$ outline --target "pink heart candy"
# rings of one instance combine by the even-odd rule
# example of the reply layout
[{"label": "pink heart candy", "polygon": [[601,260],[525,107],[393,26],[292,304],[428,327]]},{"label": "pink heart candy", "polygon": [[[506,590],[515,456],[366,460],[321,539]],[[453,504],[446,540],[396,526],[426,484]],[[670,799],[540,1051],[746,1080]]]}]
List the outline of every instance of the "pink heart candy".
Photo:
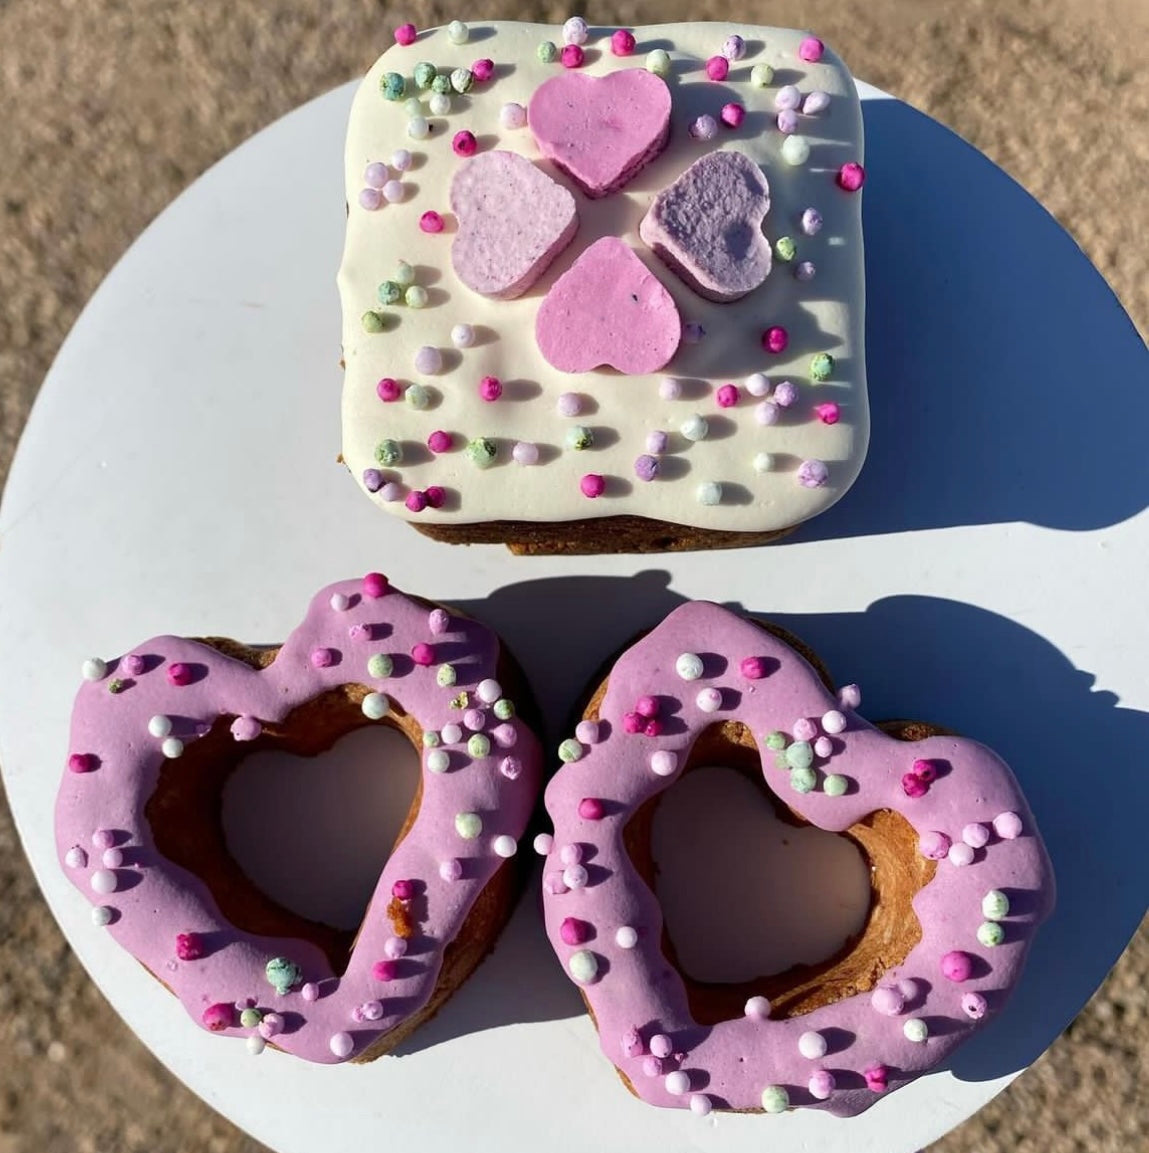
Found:
[{"label": "pink heart candy", "polygon": [[770,207],[769,186],[759,167],[741,152],[717,151],[702,157],[657,196],[640,224],[640,237],[679,278],[702,297],[718,302],[729,302],[744,296],[760,285],[772,269],[771,247],[762,230],[762,222]]},{"label": "pink heart candy", "polygon": [[599,77],[573,72],[557,75],[537,88],[530,102],[528,121],[540,151],[573,179],[590,198],[600,198],[619,190],[666,147],[670,127],[671,97],[665,81],[643,68],[634,68]]},{"label": "pink heart candy", "polygon": [[663,368],[678,349],[683,328],[676,306],[668,291],[624,242],[614,237],[603,237],[587,248],[551,288],[536,316],[536,342],[545,359],[555,368],[568,373],[586,372],[605,364],[627,374],[648,374]]},{"label": "pink heart candy", "polygon": [[451,251],[452,264],[461,281],[479,294],[499,299],[511,299],[524,293],[574,237],[579,223],[573,195],[519,154],[503,151],[492,151],[475,156],[459,166],[451,183],[450,204],[459,224]]}]

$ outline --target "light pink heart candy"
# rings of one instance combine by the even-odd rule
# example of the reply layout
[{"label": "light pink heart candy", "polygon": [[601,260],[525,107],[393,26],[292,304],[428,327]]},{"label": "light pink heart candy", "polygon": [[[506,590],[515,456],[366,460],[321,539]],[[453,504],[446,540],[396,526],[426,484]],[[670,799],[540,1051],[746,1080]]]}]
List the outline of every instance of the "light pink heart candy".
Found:
[{"label": "light pink heart candy", "polygon": [[682,326],[677,309],[668,291],[622,240],[605,236],[590,246],[552,286],[536,316],[536,340],[541,353],[552,366],[566,373],[580,373],[606,364],[627,375],[656,372],[667,364],[680,344]]},{"label": "light pink heart candy", "polygon": [[658,194],[640,225],[640,237],[680,279],[701,296],[720,303],[741,298],[762,284],[772,268],[771,247],[761,228],[770,206],[769,186],[759,167],[741,152],[717,151],[700,158],[672,184]]},{"label": "light pink heart candy", "polygon": [[492,151],[478,155],[460,164],[451,183],[450,203],[459,225],[451,250],[452,263],[459,280],[481,295],[509,300],[524,293],[574,237],[579,223],[574,196],[519,154],[503,151]]},{"label": "light pink heart candy", "polygon": [[664,81],[644,68],[620,70],[601,78],[573,72],[560,74],[540,85],[529,104],[528,121],[540,151],[568,174],[591,199],[617,192],[664,149],[670,132],[671,95]]}]

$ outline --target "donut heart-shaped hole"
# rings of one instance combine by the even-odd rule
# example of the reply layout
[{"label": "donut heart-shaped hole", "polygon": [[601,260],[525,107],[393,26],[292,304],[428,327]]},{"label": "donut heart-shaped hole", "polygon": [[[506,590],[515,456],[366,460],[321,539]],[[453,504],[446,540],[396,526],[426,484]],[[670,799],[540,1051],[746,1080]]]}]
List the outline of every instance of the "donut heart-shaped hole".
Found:
[{"label": "donut heart-shaped hole", "polygon": [[[361,703],[371,689],[361,684],[346,684],[313,697],[276,724],[266,722],[255,740],[239,742],[230,733],[234,715],[220,715],[205,735],[188,744],[181,758],[165,761],[144,810],[159,852],[200,879],[210,891],[223,916],[240,930],[260,936],[301,938],[323,949],[336,975],[346,971],[359,924],[326,924],[326,920],[350,921],[346,911],[357,896],[364,911],[387,858],[413,825],[421,803],[420,725],[392,699],[392,713],[381,722],[367,719]],[[270,889],[286,892],[291,869],[312,860],[321,868],[326,848],[340,856],[328,882],[355,893],[322,893],[324,877],[316,878],[309,900],[312,908],[343,909],[345,915],[321,919],[287,907],[253,880],[278,872]],[[239,804],[250,804],[256,781],[244,781],[245,764],[254,756],[256,772],[265,780],[267,768],[284,768],[283,785],[262,820],[259,812],[238,818],[227,788],[234,780]],[[252,648],[214,637],[205,643],[258,669],[271,664],[278,649]],[[334,793],[340,784],[363,780],[365,764],[375,754],[378,771],[403,778],[396,786],[366,785],[366,792]],[[418,899],[388,909],[397,936],[416,932],[420,913]],[[301,769],[286,758],[310,758],[307,768],[318,777],[334,769],[334,779],[289,795]],[[369,845],[363,833],[373,818],[378,818],[379,836]],[[228,831],[244,844],[235,852],[229,842]],[[336,816],[336,806],[344,815],[343,827],[324,815]],[[296,860],[276,870],[275,856]],[[366,850],[366,859],[349,864],[349,856]],[[349,838],[348,820],[361,832]],[[354,814],[362,808],[368,809],[366,822]],[[412,755],[407,759],[398,740],[407,745]]]},{"label": "donut heart-shaped hole", "polygon": [[[799,864],[821,858],[827,867],[818,879],[827,883],[818,900],[825,912],[812,906],[795,948],[784,940],[768,954],[777,957],[826,947],[830,954],[809,962],[791,964],[744,980],[722,981],[697,979],[683,965],[672,934],[672,920],[681,928],[698,923],[698,903],[673,905],[664,919],[662,951],[684,980],[692,1016],[699,1024],[710,1025],[742,1017],[748,998],[762,995],[770,1001],[774,1020],[798,1016],[872,988],[886,972],[900,964],[921,938],[921,927],[911,905],[914,896],[933,876],[937,865],[917,852],[917,835],[906,819],[889,810],[876,811],[841,834],[817,830],[783,803],[765,784],[760,756],[751,731],[739,721],[714,723],[698,735],[679,781],[638,809],[624,830],[624,844],[638,872],[654,892],[662,889],[655,851],[660,806],[680,787],[695,792],[699,783],[694,773],[720,767],[749,781],[769,808],[761,812],[793,830],[790,847],[777,858]],[[921,739],[935,731],[927,727],[893,724],[886,731],[902,739]],[[857,901],[858,863],[868,872],[869,901]],[[799,878],[770,877],[775,892]],[[725,965],[745,971],[745,960],[727,957]],[[842,849],[824,844],[827,837],[842,838]],[[846,912],[828,909],[840,900],[847,904]],[[784,915],[776,927],[781,935],[788,931]],[[677,864],[668,876],[681,873]]]}]

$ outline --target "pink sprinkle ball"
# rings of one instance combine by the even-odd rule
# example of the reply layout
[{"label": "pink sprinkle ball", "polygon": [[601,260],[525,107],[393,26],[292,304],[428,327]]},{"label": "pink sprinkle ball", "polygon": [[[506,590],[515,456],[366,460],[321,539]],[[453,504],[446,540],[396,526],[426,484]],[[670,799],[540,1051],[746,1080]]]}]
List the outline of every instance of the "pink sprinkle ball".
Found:
[{"label": "pink sprinkle ball", "polygon": [[625,714],[623,718],[623,728],[626,733],[631,734],[637,734],[643,731],[644,725],[644,720],[636,711],[632,711]]},{"label": "pink sprinkle ball", "polygon": [[734,128],[738,128],[743,122],[746,114],[744,106],[735,102],[731,102],[723,105],[720,114],[720,118],[723,123],[729,127]]},{"label": "pink sprinkle ball", "polygon": [[95,770],[98,765],[98,759],[92,753],[73,753],[68,757],[67,766],[70,772],[80,774],[87,773]]},{"label": "pink sprinkle ball", "polygon": [[643,453],[635,459],[634,470],[637,478],[645,482],[653,481],[659,473],[660,465],[657,457]]},{"label": "pink sprinkle ball", "polygon": [[139,676],[145,671],[145,660],[140,654],[129,654],[123,658],[122,666],[123,672],[129,676]]},{"label": "pink sprinkle ball", "polygon": [[796,740],[805,741],[810,741],[814,739],[817,733],[817,726],[808,718],[803,717],[798,719],[793,726],[793,735]]},{"label": "pink sprinkle ball", "polygon": [[830,96],[824,91],[816,90],[807,94],[803,100],[802,111],[805,116],[817,115],[827,110],[830,104]]},{"label": "pink sprinkle ball", "polygon": [[826,1070],[817,1070],[811,1076],[808,1083],[808,1087],[812,1096],[819,1100],[824,1100],[830,1097],[836,1086],[836,1082],[833,1074]]},{"label": "pink sprinkle ball", "polygon": [[412,899],[415,895],[415,883],[411,880],[405,879],[395,881],[392,887],[392,896],[399,900],[404,901]]},{"label": "pink sprinkle ball", "polygon": [[868,1089],[877,1093],[885,1092],[888,1087],[888,1070],[884,1065],[878,1064],[865,1069],[864,1074]]},{"label": "pink sprinkle ball", "polygon": [[964,1013],[973,1020],[978,1020],[985,1016],[988,1006],[986,999],[982,994],[975,992],[966,992],[961,999],[961,1007]]},{"label": "pink sprinkle ball", "polygon": [[973,959],[969,954],[955,949],[942,956],[940,963],[941,973],[949,980],[955,982],[964,982],[971,977],[973,969]]},{"label": "pink sprinkle ball", "polygon": [[949,852],[951,845],[951,839],[944,833],[936,830],[923,833],[919,840],[919,851],[923,857],[932,860],[940,860],[945,858]]},{"label": "pink sprinkle ball", "polygon": [[820,212],[812,206],[804,210],[801,217],[800,224],[802,230],[805,235],[812,236],[817,234],[821,229],[823,225],[823,218]]},{"label": "pink sprinkle ball", "polygon": [[512,459],[521,466],[529,466],[536,465],[540,458],[540,452],[536,443],[519,441],[512,448]]},{"label": "pink sprinkle ball", "polygon": [[789,381],[781,381],[776,387],[772,398],[777,405],[784,408],[789,407],[795,403],[798,398],[798,390],[796,385]]},{"label": "pink sprinkle ball", "polygon": [[611,50],[613,55],[620,57],[630,56],[635,51],[636,39],[630,31],[623,29],[618,29],[611,35]]},{"label": "pink sprinkle ball", "polygon": [[218,1002],[209,1006],[203,1011],[202,1021],[206,1028],[214,1032],[221,1032],[233,1026],[235,1018],[235,1006],[231,1003]]},{"label": "pink sprinkle ball", "polygon": [[797,132],[799,126],[798,113],[791,109],[783,109],[777,113],[776,121],[779,131],[785,135],[791,135]]},{"label": "pink sprinkle ball", "polygon": [[470,157],[477,151],[477,139],[470,130],[461,130],[455,134],[452,140],[452,147],[455,154],[461,157]]},{"label": "pink sprinkle ball", "polygon": [[591,927],[588,923],[572,917],[566,917],[560,925],[560,936],[564,943],[573,946],[582,944],[589,940],[591,935]]},{"label": "pink sprinkle ball", "polygon": [[513,130],[523,128],[527,121],[527,111],[521,104],[510,102],[500,108],[500,124],[507,129]]},{"label": "pink sprinkle ball", "polygon": [[880,986],[871,993],[871,1005],[874,1010],[883,1015],[890,1016],[900,1015],[904,1008],[904,997],[898,989],[886,986]]},{"label": "pink sprinkle ball", "polygon": [[311,652],[310,659],[312,666],[317,669],[328,668],[336,663],[337,655],[334,649],[323,647],[318,647]]},{"label": "pink sprinkle ball", "polygon": [[975,855],[974,849],[963,841],[952,845],[947,854],[948,861],[956,867],[965,867],[973,863]]},{"label": "pink sprinkle ball", "polygon": [[598,722],[590,720],[583,720],[578,723],[575,730],[575,737],[581,744],[590,745],[597,744],[601,736],[601,731]]},{"label": "pink sprinkle ball", "polygon": [[433,234],[442,232],[444,227],[444,222],[442,217],[437,211],[429,210],[420,215],[419,226],[424,233]]},{"label": "pink sprinkle ball", "polygon": [[825,49],[824,43],[818,38],[811,36],[803,39],[799,45],[798,54],[800,59],[808,63],[817,63],[822,59]]},{"label": "pink sprinkle ball", "polygon": [[381,207],[383,200],[381,191],[370,187],[361,189],[358,195],[358,202],[361,208],[367,211],[376,211]]},{"label": "pink sprinkle ball", "polygon": [[495,68],[494,62],[488,58],[482,58],[475,61],[472,65],[470,70],[475,80],[480,83],[484,83],[491,79],[494,74]]},{"label": "pink sprinkle ball", "polygon": [[182,933],[176,935],[175,946],[176,956],[181,961],[188,962],[198,960],[204,956],[205,950],[203,939],[198,933]]},{"label": "pink sprinkle ball", "polygon": [[366,596],[373,599],[377,599],[385,595],[389,590],[389,583],[386,577],[381,573],[373,572],[365,575],[363,579],[363,591]]},{"label": "pink sprinkle ball", "polygon": [[372,162],[367,165],[364,174],[364,183],[369,189],[381,190],[389,178],[388,166],[381,162]]},{"label": "pink sprinkle ball", "polygon": [[391,378],[383,378],[377,383],[376,391],[379,398],[383,401],[389,403],[398,400],[402,394],[402,390],[398,382]]},{"label": "pink sprinkle ball", "polygon": [[114,846],[116,839],[116,833],[110,829],[97,829],[93,835],[92,840],[94,847],[102,851]]},{"label": "pink sprinkle ball", "polygon": [[815,741],[813,746],[815,754],[823,759],[828,758],[832,755],[834,746],[832,740],[826,736],[819,736]]},{"label": "pink sprinkle ball", "polygon": [[442,507],[446,498],[446,492],[444,488],[440,486],[430,486],[423,492],[428,506],[433,509],[438,509]]},{"label": "pink sprinkle ball", "polygon": [[756,680],[764,678],[767,672],[765,661],[760,657],[752,656],[740,660],[740,673],[745,679]]},{"label": "pink sprinkle ball", "polygon": [[591,499],[596,499],[604,494],[606,486],[605,478],[599,474],[585,474],[580,481],[580,489],[584,496]]},{"label": "pink sprinkle ball", "polygon": [[735,34],[727,38],[723,45],[721,52],[729,61],[736,61],[742,59],[746,51],[746,47],[744,39],[740,36]]},{"label": "pink sprinkle ball", "polygon": [[730,66],[730,61],[723,55],[717,55],[708,59],[706,63],[706,72],[709,79],[716,82],[720,82],[726,80],[729,74]]},{"label": "pink sprinkle ball", "polygon": [[563,392],[557,400],[557,410],[560,415],[566,417],[578,416],[583,410],[583,401],[580,394],[572,392]]},{"label": "pink sprinkle ball", "polygon": [[785,351],[789,342],[788,332],[784,327],[776,325],[767,328],[762,334],[761,343],[764,350],[776,355]]},{"label": "pink sprinkle ball", "polygon": [[652,738],[660,736],[665,728],[662,721],[659,717],[654,717],[647,720],[643,728],[643,732],[645,736]]},{"label": "pink sprinkle ball", "polygon": [[624,1032],[620,1040],[621,1049],[625,1057],[634,1057],[641,1055],[643,1051],[643,1045],[640,1033],[636,1028],[632,1027]]},{"label": "pink sprinkle ball", "polygon": [[970,823],[963,827],[961,836],[964,843],[974,849],[979,849],[985,846],[990,838],[990,830],[986,825],[978,823]]},{"label": "pink sprinkle ball", "polygon": [[660,711],[660,705],[658,699],[652,696],[642,696],[637,701],[635,705],[635,711],[640,717],[647,718],[651,718],[657,716]]},{"label": "pink sprinkle ball", "polygon": [[756,421],[763,426],[770,426],[776,424],[780,416],[780,409],[778,404],[773,398],[762,402],[755,406],[754,413]]},{"label": "pink sprinkle ball", "polygon": [[[520,760],[516,757],[512,756],[507,756],[500,761],[499,768],[500,773],[509,780],[515,780],[521,775],[522,767]],[[502,728],[507,726],[499,726]]]},{"label": "pink sprinkle ball", "polygon": [[705,114],[696,118],[689,127],[689,133],[693,139],[710,140],[716,135],[718,129],[716,121],[713,116]]},{"label": "pink sprinkle ball", "polygon": [[862,165],[855,162],[848,162],[839,169],[836,178],[836,182],[841,189],[851,193],[859,191],[863,186],[865,179],[865,170]]},{"label": "pink sprinkle ball", "polygon": [[179,687],[186,686],[192,683],[194,674],[190,665],[180,662],[176,662],[167,667],[167,680],[171,685]]},{"label": "pink sprinkle ball", "polygon": [[815,406],[814,411],[819,420],[824,424],[831,425],[838,423],[840,416],[840,409],[838,404],[834,402],[824,402]]},{"label": "pink sprinkle ball", "polygon": [[423,492],[416,490],[412,490],[408,494],[404,502],[406,508],[413,513],[421,513],[427,506],[426,498]]},{"label": "pink sprinkle ball", "polygon": [[300,994],[303,1000],[309,1003],[317,1001],[319,997],[319,988],[317,984],[313,982],[307,982],[300,988]]},{"label": "pink sprinkle ball", "polygon": [[500,380],[496,377],[487,375],[482,378],[479,385],[479,394],[484,401],[493,402],[498,400],[501,396],[503,392],[503,387]]},{"label": "pink sprinkle ball", "polygon": [[1022,832],[1022,820],[1015,812],[1008,811],[997,815],[992,822],[994,831],[1004,840],[1012,840],[1020,836]]},{"label": "pink sprinkle ball", "polygon": [[927,785],[933,783],[937,777],[937,770],[936,766],[932,761],[925,759],[915,759],[912,764],[911,769],[912,773]]},{"label": "pink sprinkle ball", "polygon": [[449,882],[454,882],[460,880],[463,875],[463,869],[462,862],[456,858],[451,858],[440,863],[439,868],[439,874],[442,880]]},{"label": "pink sprinkle ball", "polygon": [[411,650],[411,657],[416,664],[423,667],[427,667],[434,663],[435,655],[433,647],[427,643],[421,642],[413,646]]},{"label": "pink sprinkle ball", "polygon": [[642,1069],[645,1076],[653,1078],[662,1075],[664,1068],[663,1060],[651,1054],[644,1057],[642,1064]]},{"label": "pink sprinkle ball", "polygon": [[903,775],[901,783],[904,794],[910,798],[919,798],[925,795],[928,791],[929,785],[919,777],[912,773],[908,773]]},{"label": "pink sprinkle ball", "polygon": [[800,105],[802,97],[798,88],[793,85],[785,85],[779,89],[775,96],[774,102],[776,110],[796,110]]},{"label": "pink sprinkle ball", "polygon": [[417,27],[412,23],[404,23],[395,30],[394,37],[397,44],[406,47],[414,43],[417,37]]},{"label": "pink sprinkle ball", "polygon": [[560,60],[563,67],[569,69],[576,69],[581,67],[584,63],[585,55],[581,46],[577,44],[568,44],[563,47],[560,56]]},{"label": "pink sprinkle ball", "polygon": [[582,845],[577,843],[570,843],[561,847],[559,855],[562,863],[566,866],[576,865],[582,862],[584,853]]},{"label": "pink sprinkle ball", "polygon": [[603,819],[605,815],[605,807],[601,799],[588,797],[580,801],[578,807],[578,814],[582,819],[596,821]]},{"label": "pink sprinkle ball", "polygon": [[270,1039],[279,1034],[283,1031],[285,1024],[284,1018],[279,1013],[265,1013],[258,1027],[259,1034],[265,1039]]},{"label": "pink sprinkle ball", "polygon": [[669,444],[669,436],[664,430],[653,430],[648,434],[646,442],[647,451],[658,456],[666,452]]},{"label": "pink sprinkle ball", "polygon": [[725,384],[718,389],[716,393],[716,400],[719,407],[724,408],[734,407],[738,403],[739,397],[739,390],[734,384]]},{"label": "pink sprinkle ball", "polygon": [[673,1052],[673,1043],[668,1035],[662,1034],[656,1034],[650,1038],[649,1047],[651,1054],[660,1058],[665,1058],[670,1057]]},{"label": "pink sprinkle ball", "polygon": [[449,451],[452,447],[453,439],[450,433],[443,430],[436,430],[430,434],[427,440],[427,445],[430,450],[437,454]]}]

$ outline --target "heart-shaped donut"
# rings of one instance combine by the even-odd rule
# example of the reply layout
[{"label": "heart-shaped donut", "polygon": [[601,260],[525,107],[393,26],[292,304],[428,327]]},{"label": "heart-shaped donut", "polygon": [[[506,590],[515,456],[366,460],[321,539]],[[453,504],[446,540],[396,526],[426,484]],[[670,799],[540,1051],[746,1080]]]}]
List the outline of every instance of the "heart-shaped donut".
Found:
[{"label": "heart-shaped donut", "polygon": [[672,297],[626,243],[614,237],[605,237],[592,244],[553,285],[539,309],[536,320],[536,337],[540,351],[551,366],[565,373],[582,373],[605,365],[627,374],[640,374],[658,371],[671,359],[681,340],[682,324]]},{"label": "heart-shaped donut", "polygon": [[451,184],[450,203],[458,221],[458,231],[452,245],[451,262],[460,280],[474,291],[495,299],[513,299],[527,290],[574,237],[579,223],[574,197],[524,157],[506,150],[480,154],[459,167]]},{"label": "heart-shaped donut", "polygon": [[671,96],[665,81],[643,68],[629,68],[600,77],[572,72],[556,75],[539,86],[530,100],[528,115],[531,131],[542,155],[555,163],[591,198],[605,197],[620,190],[665,148],[670,129]]},{"label": "heart-shaped donut", "polygon": [[[93,919],[181,999],[191,1016],[210,1031],[246,1038],[256,1052],[266,1043],[312,1062],[367,1061],[389,1050],[437,1010],[489,950],[512,908],[517,887],[510,858],[527,824],[540,782],[540,746],[516,710],[511,693],[525,706],[515,667],[493,633],[475,621],[395,591],[379,573],[320,590],[301,624],[279,649],[254,649],[229,641],[157,637],[114,661],[90,660],[74,707],[69,760],[56,803],[56,832],[61,861],[72,882],[94,903]],[[313,756],[353,729],[377,723],[398,728],[421,753],[421,785],[355,937],[292,914],[255,889],[228,854],[219,822],[223,783],[246,753],[273,747]]]},{"label": "heart-shaped donut", "polygon": [[727,302],[741,298],[759,286],[771,271],[771,248],[761,228],[770,206],[769,186],[760,168],[741,152],[719,151],[700,158],[670,186],[658,194],[640,225],[640,237],[689,287],[710,301]]},{"label": "heart-shaped donut", "polygon": [[[799,1105],[851,1116],[936,1065],[1002,1005],[1021,972],[1035,930],[1054,905],[1054,876],[1032,815],[1008,767],[987,748],[922,724],[902,722],[884,732],[861,719],[856,685],[834,697],[809,662],[784,639],[718,606],[699,602],[682,606],[620,656],[559,752],[566,763],[545,791],[555,834],[547,849],[544,897],[547,932],[556,953],[590,1008],[604,1050],[632,1091],[650,1104],[677,1108],[780,1111]],[[653,886],[650,822],[661,793],[697,765],[736,767],[762,784],[798,820],[852,838],[871,864],[873,895],[865,931],[828,961],[736,985],[700,985],[681,974]]]}]

